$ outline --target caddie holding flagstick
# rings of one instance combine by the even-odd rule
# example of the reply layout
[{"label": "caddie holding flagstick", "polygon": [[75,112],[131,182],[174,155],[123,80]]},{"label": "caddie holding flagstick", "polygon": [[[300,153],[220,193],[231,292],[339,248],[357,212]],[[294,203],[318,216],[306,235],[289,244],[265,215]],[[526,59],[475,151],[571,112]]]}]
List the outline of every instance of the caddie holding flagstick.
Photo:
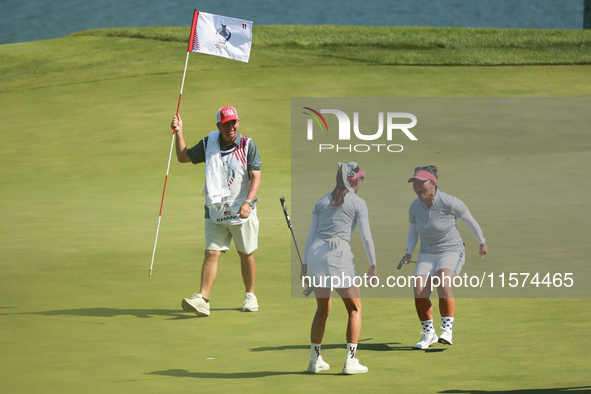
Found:
[{"label": "caddie holding flagstick", "polygon": [[[193,14],[193,18],[181,86],[176,114],[178,118],[190,53],[194,52],[223,57],[248,63],[252,41],[252,22],[250,21],[201,12],[196,9]],[[173,128],[172,137],[158,220],[150,267],[148,276],[152,275],[158,237],[161,221],[165,194],[173,148],[175,145],[176,133]]]},{"label": "caddie holding flagstick", "polygon": [[226,106],[219,109],[216,114],[217,130],[212,131],[196,145],[188,150],[183,133],[183,123],[180,116],[176,115],[172,120],[171,127],[176,134],[176,152],[178,161],[182,163],[205,163],[205,254],[202,268],[200,291],[191,297],[182,299],[182,306],[185,311],[194,313],[199,316],[209,316],[210,312],[209,298],[212,287],[216,279],[219,255],[229,250],[232,238],[241,261],[241,269],[245,290],[243,305],[243,311],[253,312],[258,310],[258,303],[254,291],[256,266],[253,252],[257,249],[259,224],[256,207],[257,195],[261,182],[261,160],[258,149],[253,140],[238,133],[240,121],[235,107]]}]

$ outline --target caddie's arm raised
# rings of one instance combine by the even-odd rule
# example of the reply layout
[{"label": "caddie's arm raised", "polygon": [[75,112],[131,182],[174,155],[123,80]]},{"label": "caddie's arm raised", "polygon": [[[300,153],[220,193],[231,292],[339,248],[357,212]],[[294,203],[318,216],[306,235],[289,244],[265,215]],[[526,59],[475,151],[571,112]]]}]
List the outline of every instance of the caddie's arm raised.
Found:
[{"label": "caddie's arm raised", "polygon": [[171,124],[171,128],[176,134],[176,150],[177,158],[179,162],[184,163],[191,162],[191,160],[187,153],[187,148],[183,134],[182,130],[183,124],[179,114],[174,116]]}]

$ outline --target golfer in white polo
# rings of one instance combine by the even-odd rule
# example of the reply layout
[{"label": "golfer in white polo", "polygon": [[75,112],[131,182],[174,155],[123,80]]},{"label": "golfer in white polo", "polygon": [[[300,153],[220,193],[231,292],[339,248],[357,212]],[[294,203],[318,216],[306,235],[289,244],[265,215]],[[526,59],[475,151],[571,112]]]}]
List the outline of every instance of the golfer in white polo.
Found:
[{"label": "golfer in white polo", "polygon": [[[417,280],[414,292],[416,310],[423,328],[422,338],[414,347],[418,349],[426,349],[435,342],[452,345],[452,330],[455,314],[455,300],[452,289],[453,278],[459,274],[465,261],[465,248],[456,224],[458,218],[463,221],[479,243],[479,255],[484,258],[488,251],[484,236],[480,227],[470,213],[466,205],[459,199],[443,192],[437,186],[437,168],[433,166],[415,167],[415,174],[407,181],[413,184],[413,189],[418,198],[412,201],[409,211],[409,224],[406,253],[404,257],[405,264],[409,264],[420,234],[421,244],[415,272]],[[437,288],[442,322],[442,332],[440,336],[436,335],[433,325],[433,308],[429,298],[431,294],[431,279],[434,275],[440,277],[440,284]]]}]

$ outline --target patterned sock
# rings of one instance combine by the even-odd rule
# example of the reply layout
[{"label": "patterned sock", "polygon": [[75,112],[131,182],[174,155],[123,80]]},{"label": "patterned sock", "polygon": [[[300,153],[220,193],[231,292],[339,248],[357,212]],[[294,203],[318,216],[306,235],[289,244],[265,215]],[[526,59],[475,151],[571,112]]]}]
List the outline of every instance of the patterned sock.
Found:
[{"label": "patterned sock", "polygon": [[433,319],[428,319],[430,320],[421,321],[421,325],[422,323],[424,333],[434,332],[433,323]]},{"label": "patterned sock", "polygon": [[442,317],[442,328],[452,330],[453,323],[454,321],[454,317]]},{"label": "patterned sock", "polygon": [[312,360],[316,360],[320,355],[321,344],[319,344],[311,343],[311,358]]},{"label": "patterned sock", "polygon": [[347,343],[347,360],[351,360],[355,358],[357,348],[357,344],[349,343]]}]

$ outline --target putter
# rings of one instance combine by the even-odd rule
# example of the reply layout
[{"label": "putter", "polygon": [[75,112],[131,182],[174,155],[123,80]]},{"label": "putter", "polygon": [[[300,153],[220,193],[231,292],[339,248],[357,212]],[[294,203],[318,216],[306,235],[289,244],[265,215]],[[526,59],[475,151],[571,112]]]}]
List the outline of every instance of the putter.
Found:
[{"label": "putter", "polygon": [[[298,255],[301,266],[303,267],[303,265],[301,257],[293,230],[291,220],[286,206],[285,199],[284,197],[281,197],[280,200],[283,210],[288,227],[290,229],[293,241]],[[310,295],[313,290],[313,288],[309,286],[303,291],[303,294],[307,297]]]},{"label": "putter", "polygon": [[[401,269],[404,264],[405,256],[403,256],[400,261],[397,267],[398,270],[402,270]],[[409,263],[416,263],[416,261],[409,261]]]}]

